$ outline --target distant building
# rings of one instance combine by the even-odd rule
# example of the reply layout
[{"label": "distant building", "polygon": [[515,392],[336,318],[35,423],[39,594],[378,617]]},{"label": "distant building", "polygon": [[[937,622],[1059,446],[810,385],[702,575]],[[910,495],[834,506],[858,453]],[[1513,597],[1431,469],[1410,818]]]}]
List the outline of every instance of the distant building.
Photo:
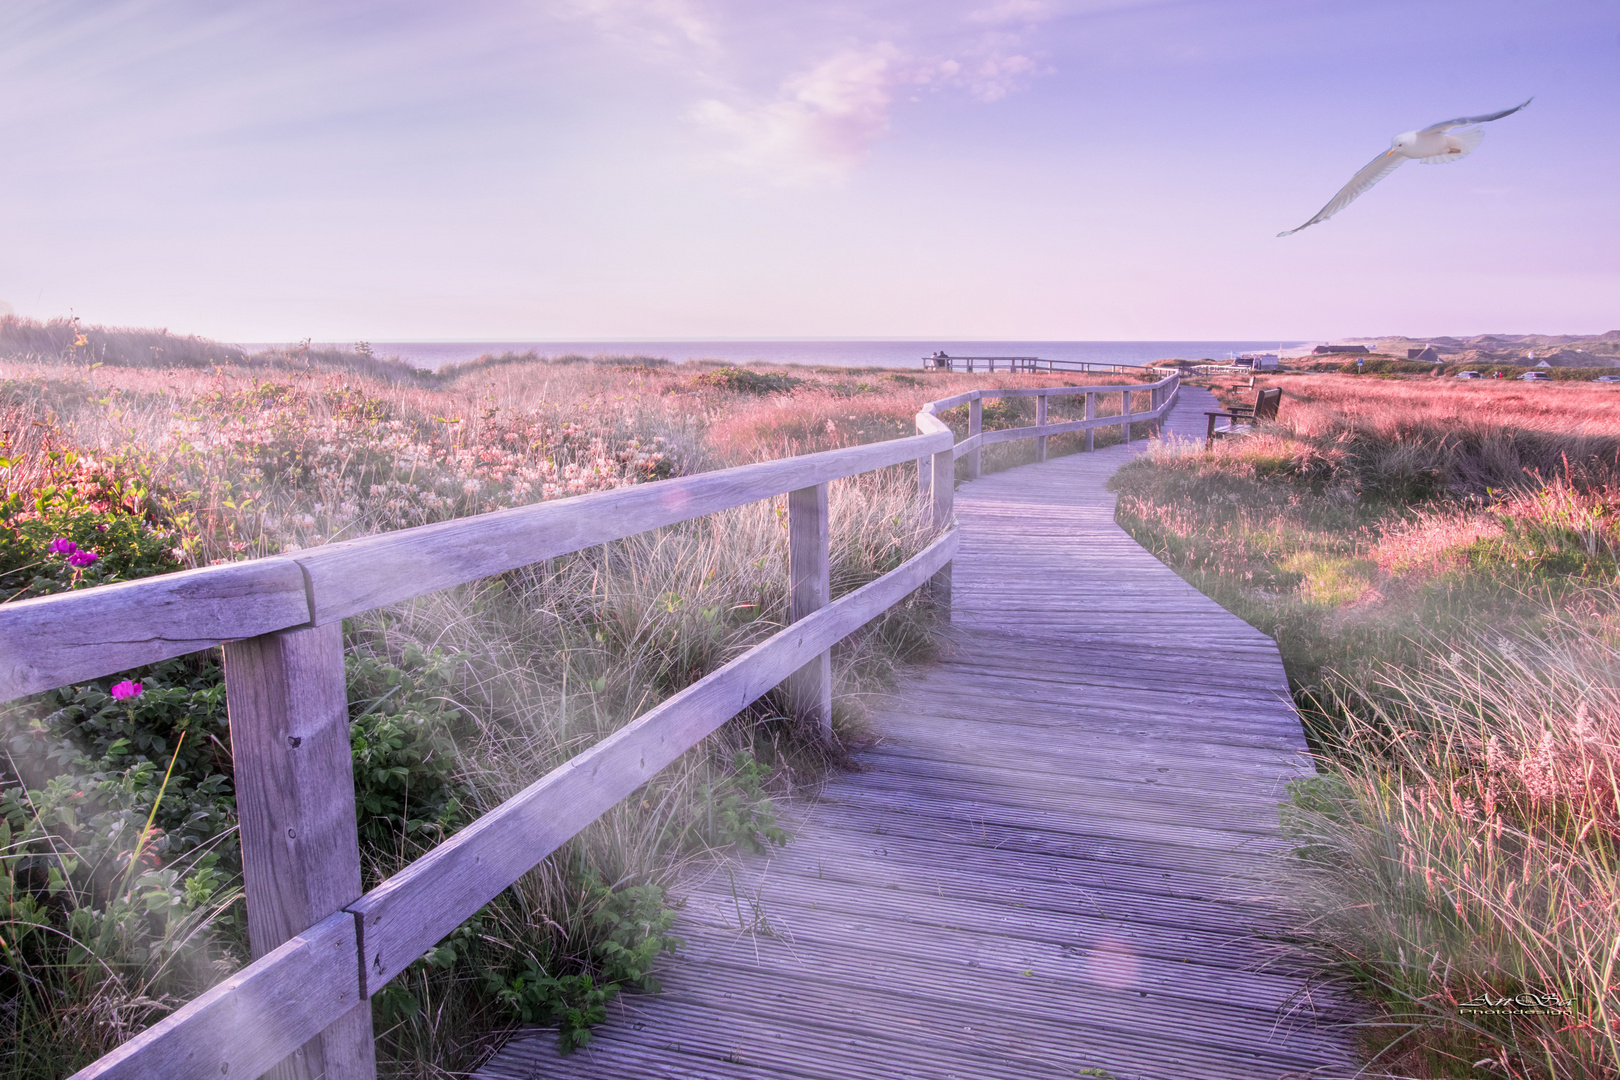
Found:
[{"label": "distant building", "polygon": [[1442,358],[1436,348],[1432,345],[1419,348],[1408,348],[1407,353],[1407,359],[1428,362],[1440,362]]},{"label": "distant building", "polygon": [[1313,353],[1319,355],[1348,354],[1358,354],[1367,355],[1371,353],[1368,347],[1360,345],[1322,345],[1314,348]]},{"label": "distant building", "polygon": [[1275,353],[1257,353],[1252,352],[1241,354],[1233,360],[1234,365],[1251,367],[1254,371],[1270,371],[1279,369],[1279,356]]}]

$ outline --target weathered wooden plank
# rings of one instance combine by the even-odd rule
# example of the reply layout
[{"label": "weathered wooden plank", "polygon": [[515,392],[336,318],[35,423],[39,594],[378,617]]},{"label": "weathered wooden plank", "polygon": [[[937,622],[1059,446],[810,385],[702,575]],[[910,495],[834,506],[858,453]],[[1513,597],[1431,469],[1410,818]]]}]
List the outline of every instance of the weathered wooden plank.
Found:
[{"label": "weathered wooden plank", "polygon": [[[834,962],[786,975],[784,989],[799,1000],[838,994],[873,1005],[915,1003],[939,1019],[982,1002],[985,982],[1007,980],[997,997],[998,1015],[1021,1014],[1034,1023],[1060,1021],[1066,1003],[1095,992],[1098,983],[1087,969],[1087,953],[1115,928],[1102,920],[1089,920],[1102,928],[1057,939],[962,933],[950,925],[887,920],[876,948],[853,957],[839,947],[851,920],[866,917],[860,910],[841,912],[792,906],[794,946],[809,946]],[[1165,1011],[1182,1014],[1181,1036],[1193,1033],[1206,1045],[1234,1047],[1232,1029],[1264,1026],[1290,1005],[1298,980],[1272,978],[1240,970],[1245,957],[1224,957],[1225,965],[1211,963],[1201,944],[1223,945],[1217,935],[1200,933],[1194,940],[1166,938],[1151,951],[1135,951],[1130,994],[1119,994],[1087,1011],[1092,1023],[1135,1036],[1160,1035]],[[726,993],[755,957],[753,943],[705,927],[700,960],[685,966],[669,989],[686,998]],[[1158,997],[1156,1016],[1142,1016],[1140,997]],[[898,909],[915,899],[896,897]],[[961,975],[971,961],[971,981]],[[766,893],[781,904],[780,893]]]},{"label": "weathered wooden plank", "polygon": [[[868,919],[898,926],[925,926],[1004,939],[1042,941],[1106,931],[1108,922],[1138,923],[1146,955],[1181,960],[1191,927],[1199,960],[1229,970],[1243,970],[1237,954],[1220,955],[1223,947],[1253,948],[1240,934],[1263,923],[1252,896],[1263,886],[1258,862],[1236,865],[1216,859],[1169,864],[1156,860],[1062,858],[1024,849],[1001,850],[916,838],[908,830],[922,815],[902,814],[897,830],[876,835],[828,829],[824,842],[799,852],[774,855],[768,874],[748,867],[723,883],[770,901],[779,915],[809,916],[800,907],[844,919]],[[716,883],[702,885],[692,899],[692,925],[717,917],[736,926],[736,907],[729,894]],[[1167,882],[1163,870],[1175,864],[1174,882]],[[993,893],[985,890],[987,880],[1001,883]]]},{"label": "weathered wooden plank", "polygon": [[1252,921],[1252,883],[1235,874],[1231,863],[1221,859],[1189,860],[1177,867],[1176,906],[1167,907],[1163,863],[1135,864],[1116,859],[1110,862],[987,843],[966,846],[958,834],[947,839],[910,828],[919,815],[911,815],[880,835],[860,816],[839,814],[836,821],[794,817],[780,819],[794,835],[794,843],[774,855],[767,880],[780,882],[784,875],[799,875],[854,887],[861,882],[894,879],[902,891],[952,893],[959,900],[985,900],[984,880],[1005,881],[1004,903],[1028,903],[1031,893],[1056,914],[1094,914],[1134,898],[1151,911],[1170,911],[1179,923],[1222,934],[1243,921]]},{"label": "weathered wooden plank", "polygon": [[[875,801],[843,797],[841,788],[828,801],[824,814],[835,815],[839,829],[938,843],[950,849],[940,855],[945,859],[960,857],[963,849],[992,849],[1013,854],[1030,854],[1091,862],[1108,869],[1126,867],[1161,877],[1161,896],[1172,909],[1178,896],[1188,891],[1182,884],[1182,875],[1190,871],[1202,878],[1222,872],[1232,881],[1241,881],[1272,863],[1264,854],[1184,846],[1164,847],[1127,838],[1055,830],[1039,825],[1010,823],[969,814],[943,818],[897,809],[895,800]],[[981,884],[981,893],[994,883]],[[873,852],[883,845],[874,840]]]},{"label": "weathered wooden plank", "polygon": [[974,398],[981,391],[969,391],[964,393],[941,399],[928,403],[924,408],[932,415],[936,415],[966,403]]},{"label": "weathered wooden plank", "polygon": [[981,435],[983,397],[980,393],[969,404],[969,418],[967,446],[967,477],[970,481],[981,476],[982,454],[980,448],[984,440]]},{"label": "weathered wooden plank", "polygon": [[968,437],[955,444],[952,455],[959,460],[967,457],[983,443],[983,432]]},{"label": "weathered wooden plank", "polygon": [[296,556],[309,578],[315,623],[319,624],[519,567],[548,558],[832,480],[911,460],[950,444],[948,431],[755,464],[525,506],[328,545]]},{"label": "weathered wooden plank", "polygon": [[[285,942],[332,915],[361,896],[361,877],[341,623],[232,641],[225,646],[225,672],[250,945],[254,958],[270,955]],[[376,1073],[369,1000],[354,1004],[353,1014],[307,1042],[272,1073],[276,1080],[371,1080]]]},{"label": "weathered wooden plank", "polygon": [[[1044,395],[1065,396],[1084,394],[1111,393],[1123,392],[1127,388],[1137,391],[1144,391],[1154,387],[1175,386],[1179,381],[1179,376],[1170,376],[1152,383],[1110,384],[1087,384],[1071,386],[992,388],[969,392],[978,393],[988,398],[1036,397]],[[969,395],[965,394],[949,400],[952,404],[938,403],[941,412],[966,400]]]},{"label": "weathered wooden plank", "polygon": [[224,640],[252,636],[308,623],[311,617],[302,573],[291,559],[275,558],[199,569],[0,605],[0,701],[6,700],[217,646]]},{"label": "weathered wooden plank", "polygon": [[[789,624],[796,623],[825,606],[830,601],[830,578],[828,484],[821,484],[789,493],[788,502],[789,544]],[[827,650],[789,676],[789,695],[795,715],[814,726],[826,740],[832,737],[832,692],[831,653]]]},{"label": "weathered wooden plank", "polygon": [[[951,741],[933,752],[932,760],[968,763],[994,755],[1009,767],[1039,772],[1038,763],[1082,777],[1106,769],[1107,763],[1118,756],[1123,766],[1170,770],[1164,777],[1177,778],[1192,774],[1198,777],[1191,790],[1213,794],[1261,778],[1277,776],[1277,756],[1295,753],[1278,747],[1223,744],[1110,731],[1100,732],[1078,724],[1047,721],[1020,725],[992,712],[975,718],[948,715],[942,710],[930,708],[926,719],[905,723],[905,718],[886,710],[873,715],[894,736],[865,751],[871,755],[912,754],[911,743],[930,728]],[[974,732],[974,718],[982,729],[988,721],[1009,726],[999,741]],[[1029,744],[1041,731],[1056,745],[1046,756]]]},{"label": "weathered wooden plank", "polygon": [[[1255,784],[1263,772],[1220,774],[1218,782],[1246,781],[1238,791],[1220,791],[1214,778],[1173,771],[1161,755],[1117,753],[1117,768],[1091,755],[1072,756],[1060,762],[1030,754],[986,761],[981,754],[920,754],[899,742],[870,749],[863,760],[869,773],[897,785],[920,784],[940,791],[954,785],[993,785],[1021,805],[1044,806],[1057,801],[1066,812],[1091,802],[1102,808],[1139,807],[1172,820],[1195,802],[1205,806],[1203,824],[1235,831],[1275,831],[1286,776],[1272,772],[1270,785]],[[1021,788],[1038,783],[1040,798],[1030,798]]]},{"label": "weathered wooden plank", "polygon": [[[554,1035],[533,1036],[513,1045],[479,1074],[495,1078],[627,1076],[782,1077],[869,1080],[873,1078],[1025,1080],[1030,1077],[1075,1077],[1107,1066],[1127,1076],[1240,1080],[1289,1075],[1323,1063],[1321,1057],[1290,1045],[1287,1028],[1239,1044],[1216,1033],[1214,1046],[1186,1036],[1171,1009],[1181,1004],[1171,999],[1160,1002],[1093,984],[1080,1000],[1113,997],[1121,1010],[1135,1005],[1140,1027],[1094,1026],[1081,1020],[1090,1010],[1017,1001],[1017,981],[983,975],[963,964],[943,980],[972,994],[967,1002],[909,984],[887,994],[878,987],[865,993],[829,984],[784,963],[785,978],[746,996],[724,990],[749,974],[746,964],[695,960],[691,979],[674,975],[658,1002],[624,1002],[621,1023],[599,1038],[600,1053],[557,1058]],[[1005,1019],[999,1008],[987,1015],[985,1002],[1018,1002]],[[760,947],[776,959],[781,950],[767,942]],[[805,1021],[786,1024],[785,1016],[803,1013]]]},{"label": "weathered wooden plank", "polygon": [[[931,484],[931,508],[933,525],[937,528],[945,528],[952,520],[954,511],[955,471],[955,447],[948,442],[932,455]],[[952,563],[946,562],[933,577],[929,585],[930,598],[943,622],[950,622],[952,605]],[[954,438],[948,426],[933,413],[938,403],[927,406],[916,415],[915,422],[919,432],[931,435],[943,435],[948,440]]]},{"label": "weathered wooden plank", "polygon": [[[931,1024],[960,1029],[984,1023],[986,999],[996,1001],[997,1028],[1016,1030],[1024,1040],[1032,1030],[1046,1033],[1041,1049],[1048,1053],[1070,1041],[1060,1038],[1066,1026],[1072,1031],[1073,1010],[1066,1001],[1087,1001],[1085,1039],[1092,1048],[1112,1044],[1115,1052],[1172,1046],[1215,1072],[1181,1073],[1177,1076],[1231,1075],[1221,1066],[1256,1046],[1247,1032],[1272,1026],[1282,1007],[1249,1008],[1212,995],[1207,999],[1160,989],[1157,983],[1134,980],[1127,993],[1104,994],[1096,979],[1086,979],[1084,956],[1070,956],[1054,964],[1028,952],[1007,957],[1033,965],[1010,971],[992,971],[984,961],[969,969],[966,958],[929,965],[878,954],[869,961],[825,970],[784,969],[776,986],[814,1018],[805,1028],[835,1032],[868,1027],[872,1035],[904,1029],[902,1016],[926,1017]],[[780,1003],[752,997],[742,1001],[726,989],[749,971],[750,944],[728,944],[717,937],[704,943],[706,956],[691,959],[683,972],[666,983],[666,991],[674,1001],[725,1010],[741,1031],[770,1022],[780,1014]],[[1295,1068],[1316,1063],[1308,1048],[1284,1044],[1268,1054]],[[1079,969],[1067,980],[1048,973],[1052,967]],[[1183,987],[1202,972],[1182,971]]]},{"label": "weathered wooden plank", "polygon": [[340,912],[300,933],[79,1072],[70,1080],[217,1080],[234,1077],[246,1080],[262,1075],[338,1018],[351,1016],[365,1000],[361,994],[355,917]]},{"label": "weathered wooden plank", "polygon": [[585,826],[803,664],[914,591],[952,557],[958,540],[952,531],[894,571],[815,612],[672,697],[595,746],[557,768],[349,906],[362,920],[367,991],[373,993],[461,922]]}]

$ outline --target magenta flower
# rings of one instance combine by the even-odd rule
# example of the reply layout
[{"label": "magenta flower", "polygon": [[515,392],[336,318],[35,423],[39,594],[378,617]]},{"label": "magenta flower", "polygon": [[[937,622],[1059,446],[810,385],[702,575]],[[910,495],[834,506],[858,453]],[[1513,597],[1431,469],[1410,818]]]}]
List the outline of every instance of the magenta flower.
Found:
[{"label": "magenta flower", "polygon": [[63,554],[70,555],[77,551],[77,544],[72,540],[65,538],[55,538],[48,549],[53,554]]},{"label": "magenta flower", "polygon": [[113,685],[110,691],[113,698],[121,701],[135,698],[141,694],[143,690],[142,684],[128,680],[123,680]]},{"label": "magenta flower", "polygon": [[95,563],[99,557],[95,552],[87,550],[78,550],[69,555],[68,560],[70,565],[80,568],[87,567]]}]

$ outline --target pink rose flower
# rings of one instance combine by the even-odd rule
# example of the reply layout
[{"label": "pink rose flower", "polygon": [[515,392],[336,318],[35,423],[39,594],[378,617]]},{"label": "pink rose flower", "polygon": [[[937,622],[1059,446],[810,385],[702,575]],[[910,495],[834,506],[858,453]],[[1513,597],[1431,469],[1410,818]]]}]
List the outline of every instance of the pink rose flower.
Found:
[{"label": "pink rose flower", "polygon": [[69,555],[68,560],[70,565],[81,568],[90,566],[96,562],[99,557],[95,552],[87,550],[78,550]]},{"label": "pink rose flower", "polygon": [[114,699],[122,701],[132,699],[139,696],[143,691],[142,684],[128,680],[124,680],[112,685],[110,692]]},{"label": "pink rose flower", "polygon": [[60,537],[53,540],[48,550],[53,554],[63,554],[70,555],[77,551],[77,544],[73,541],[69,539]]}]

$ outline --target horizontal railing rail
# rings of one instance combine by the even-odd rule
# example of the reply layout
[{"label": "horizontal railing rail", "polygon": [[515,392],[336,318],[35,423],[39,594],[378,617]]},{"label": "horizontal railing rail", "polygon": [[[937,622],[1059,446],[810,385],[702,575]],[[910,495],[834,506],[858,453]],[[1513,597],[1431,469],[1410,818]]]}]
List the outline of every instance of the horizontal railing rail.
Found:
[{"label": "horizontal railing rail", "polygon": [[1187,369],[1187,374],[1200,377],[1222,375],[1250,375],[1272,373],[1276,372],[1278,368],[1264,369],[1259,369],[1249,365],[1244,365],[1222,362],[1211,362],[1202,364],[1193,365]]},{"label": "horizontal railing rail", "polygon": [[[953,445],[952,458],[968,458],[968,479],[977,478],[981,474],[982,446],[1028,438],[1036,439],[1036,461],[1046,461],[1048,437],[1069,432],[1086,431],[1086,451],[1095,450],[1095,430],[1119,425],[1129,443],[1134,422],[1159,422],[1179,395],[1179,372],[1153,383],[1106,386],[996,388],[973,391],[928,403],[922,413],[937,420],[938,413],[966,404],[970,407],[967,438]],[[982,403],[984,399],[1030,397],[1037,398],[1036,425],[983,432],[982,428]],[[1051,397],[1085,396],[1085,419],[1048,423],[1048,402]],[[1121,413],[1099,417],[1098,403],[1101,396],[1120,394]],[[927,488],[934,474],[923,458],[918,461],[920,486]],[[1142,393],[1150,395],[1150,407],[1141,413],[1132,409],[1132,395]]]},{"label": "horizontal railing rail", "polygon": [[1007,373],[1148,373],[1157,370],[1150,366],[1119,362],[1052,359],[1030,356],[954,356],[937,354],[922,359],[922,365],[925,370],[975,372],[976,368],[995,374],[998,363]]},{"label": "horizontal railing rail", "polygon": [[300,553],[212,567],[0,605],[0,701],[216,646],[224,642],[297,627],[313,626],[666,525],[906,461],[943,446],[948,437],[936,433],[721,470],[509,509],[327,545]]},{"label": "horizontal railing rail", "polygon": [[[1159,422],[1176,401],[1178,374],[1155,382],[1122,386],[985,389],[930,403],[915,417],[919,435],[511,509],[268,558],[0,605],[0,701],[223,644],[252,963],[75,1075],[74,1080],[250,1080],[276,1068],[282,1079],[371,1080],[376,1076],[369,998],[425,951],[607,810],[772,688],[786,681],[795,708],[830,734],[830,649],[925,584],[947,616],[957,535],[951,523],[958,456],[977,477],[983,445],[1034,437],[1042,461],[1051,435],[1097,428]],[[341,631],[343,617],[786,492],[789,498],[789,625],[539,779],[369,891],[361,892]],[[940,537],[901,566],[835,601],[828,596],[827,483],[915,459]],[[982,432],[983,399],[1037,396],[1037,425]],[[1086,420],[1047,423],[1048,398],[1084,394]],[[969,437],[958,444],[939,412],[968,403]],[[1097,417],[1098,397],[1120,393],[1122,413]],[[1150,394],[1148,410],[1131,408],[1137,393]]]}]

